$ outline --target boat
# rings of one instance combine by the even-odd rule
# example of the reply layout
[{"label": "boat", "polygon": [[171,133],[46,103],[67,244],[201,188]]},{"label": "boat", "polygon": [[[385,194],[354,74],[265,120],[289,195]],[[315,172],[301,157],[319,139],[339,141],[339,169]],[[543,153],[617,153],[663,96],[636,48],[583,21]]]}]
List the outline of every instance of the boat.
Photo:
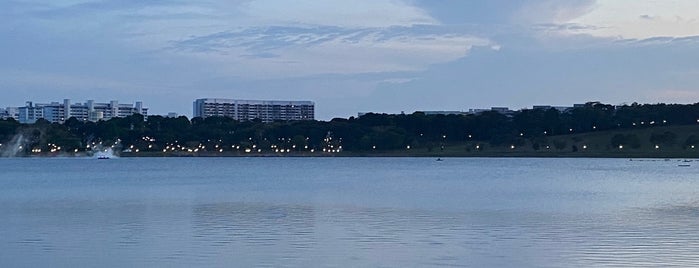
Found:
[{"label": "boat", "polygon": [[443,159],[439,158],[437,158],[436,161],[443,161]]},{"label": "boat", "polygon": [[679,164],[678,167],[690,167],[690,165],[688,164]]},{"label": "boat", "polygon": [[96,158],[102,160],[107,159],[111,159],[109,158],[111,157],[107,156],[102,155],[104,156],[99,156]]}]

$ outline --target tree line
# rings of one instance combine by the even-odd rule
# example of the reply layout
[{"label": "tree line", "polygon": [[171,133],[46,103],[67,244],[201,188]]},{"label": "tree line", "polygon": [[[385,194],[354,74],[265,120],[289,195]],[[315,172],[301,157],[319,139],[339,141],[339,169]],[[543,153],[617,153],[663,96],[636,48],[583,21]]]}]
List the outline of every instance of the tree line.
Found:
[{"label": "tree line", "polygon": [[[42,119],[33,124],[21,124],[12,119],[0,120],[0,143],[6,144],[19,134],[23,135],[27,154],[33,147],[46,151],[60,147],[62,151],[81,151],[94,144],[119,144],[124,148],[135,148],[142,151],[185,150],[195,149],[205,151],[241,149],[264,150],[332,150],[355,151],[392,150],[407,148],[424,148],[430,150],[449,143],[479,141],[494,146],[508,146],[512,144],[522,144],[528,141],[533,144],[546,137],[608,130],[646,128],[655,126],[688,125],[699,125],[699,104],[636,104],[617,106],[590,101],[583,106],[562,111],[555,109],[527,109],[505,114],[493,111],[464,115],[429,115],[419,112],[411,114],[367,114],[360,117],[336,118],[329,121],[283,121],[264,123],[258,120],[248,121],[237,121],[227,117],[189,118],[182,116],[174,118],[136,115],[96,122],[82,121],[72,117],[62,124],[52,123]],[[609,144],[639,144],[633,137],[614,135]],[[659,144],[673,140],[673,133],[661,133],[653,137]]]}]

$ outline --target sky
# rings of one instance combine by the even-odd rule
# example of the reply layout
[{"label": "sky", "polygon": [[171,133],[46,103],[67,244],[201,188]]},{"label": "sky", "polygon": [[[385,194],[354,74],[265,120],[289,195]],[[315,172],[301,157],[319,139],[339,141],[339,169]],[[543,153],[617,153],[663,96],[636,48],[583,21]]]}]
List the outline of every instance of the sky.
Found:
[{"label": "sky", "polygon": [[316,119],[356,116],[358,112],[409,113],[418,110],[466,111],[472,108],[503,106],[518,109],[539,105],[569,106],[590,101],[618,104],[631,103],[699,103],[699,0],[379,0],[43,0],[2,0],[0,6],[0,106],[22,106],[25,101],[48,102],[69,98],[76,102],[118,100],[122,103],[144,102],[152,114],[176,113],[192,116],[192,102],[198,98],[264,99],[277,100],[311,100],[316,102]]}]

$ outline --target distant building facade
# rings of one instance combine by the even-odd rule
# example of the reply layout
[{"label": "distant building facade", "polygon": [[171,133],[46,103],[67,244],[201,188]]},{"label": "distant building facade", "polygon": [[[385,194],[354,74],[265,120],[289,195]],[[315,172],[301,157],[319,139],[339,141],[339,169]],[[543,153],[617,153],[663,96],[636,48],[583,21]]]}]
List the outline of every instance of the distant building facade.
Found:
[{"label": "distant building facade", "polygon": [[71,103],[71,99],[64,99],[64,102],[39,103],[35,103],[28,101],[25,106],[16,108],[18,113],[17,120],[21,123],[33,123],[40,119],[44,119],[54,123],[62,123],[72,117],[82,121],[91,121],[108,120],[113,118],[124,117],[136,114],[140,114],[144,116],[148,116],[148,108],[143,107],[142,101],[134,104],[119,104],[119,102],[114,100],[107,103],[97,103],[90,99],[84,103]]},{"label": "distant building facade", "polygon": [[531,108],[534,110],[547,110],[554,109],[560,112],[566,112],[572,109],[573,109],[573,107],[565,106],[560,106],[542,105],[535,105]]},{"label": "distant building facade", "polygon": [[8,107],[4,109],[0,108],[0,119],[7,119],[11,118],[17,120],[19,120],[19,108],[17,107]]},{"label": "distant building facade", "polygon": [[496,112],[505,115],[509,116],[513,115],[515,111],[511,110],[507,107],[492,107],[489,109],[469,109],[468,115],[469,114],[480,114],[486,112]]},{"label": "distant building facade", "polygon": [[215,98],[207,98],[203,99],[197,99],[193,104],[193,113],[194,117],[201,117],[203,118],[216,116],[229,117],[241,121],[246,121],[258,119],[264,122],[272,122],[277,120],[286,121],[309,120],[314,120],[314,102],[310,101],[285,101],[253,100],[221,99]]},{"label": "distant building facade", "polygon": [[[415,111],[418,113],[422,113],[426,115],[476,115],[481,114],[487,112],[493,112],[501,114],[510,117],[514,116],[515,112],[526,110],[530,110],[529,108],[523,108],[520,110],[512,110],[507,107],[493,107],[489,108],[478,108],[470,109],[466,112],[460,111]],[[599,105],[599,102],[592,102],[594,103],[578,104],[574,104],[571,106],[564,106],[542,105],[534,105],[531,110],[547,110],[554,109],[562,113],[568,112],[574,109],[587,107],[591,105]],[[364,112],[359,112],[357,117],[361,117],[367,114],[373,113],[374,114],[380,114],[382,113]],[[615,109],[619,106],[613,106],[613,109]]]},{"label": "distant building facade", "polygon": [[[421,113],[425,115],[432,115],[430,116],[439,115],[445,115],[443,116],[452,115],[471,115],[480,114],[486,112],[496,112],[504,115],[511,116],[516,111],[511,110],[507,107],[492,107],[489,109],[469,109],[469,112],[463,111],[447,111],[449,110],[441,111],[414,111],[417,113]],[[382,113],[364,112],[359,112],[357,117],[361,117],[367,114],[380,114]],[[402,111],[401,114],[405,114]]]},{"label": "distant building facade", "polygon": [[463,115],[467,114],[466,112],[458,111],[416,111],[427,115]]}]

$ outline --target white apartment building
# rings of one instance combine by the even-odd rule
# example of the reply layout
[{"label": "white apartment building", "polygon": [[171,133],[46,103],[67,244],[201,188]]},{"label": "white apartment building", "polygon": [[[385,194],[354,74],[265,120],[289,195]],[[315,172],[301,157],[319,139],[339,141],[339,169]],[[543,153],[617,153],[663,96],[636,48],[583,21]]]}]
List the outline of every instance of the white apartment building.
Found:
[{"label": "white apartment building", "polygon": [[7,119],[12,118],[16,120],[19,120],[19,108],[17,107],[8,107],[4,109],[1,109],[0,107],[0,119]]},{"label": "white apartment building", "polygon": [[208,117],[217,116],[229,117],[241,121],[246,121],[258,119],[264,122],[272,122],[278,120],[285,121],[308,120],[314,120],[314,102],[310,101],[282,101],[260,100],[247,100],[206,98],[204,99],[197,99],[193,104],[193,113],[194,117],[200,117],[204,118]]},{"label": "white apartment building", "polygon": [[120,104],[114,100],[107,103],[97,103],[90,99],[84,103],[71,103],[71,99],[64,99],[64,102],[54,102],[43,104],[35,103],[28,101],[24,107],[18,107],[18,114],[17,118],[20,123],[33,123],[42,118],[54,123],[63,123],[72,116],[81,121],[91,121],[108,120],[112,118],[123,117],[129,116],[135,114],[148,115],[148,108],[143,107],[142,101],[134,104]]}]

